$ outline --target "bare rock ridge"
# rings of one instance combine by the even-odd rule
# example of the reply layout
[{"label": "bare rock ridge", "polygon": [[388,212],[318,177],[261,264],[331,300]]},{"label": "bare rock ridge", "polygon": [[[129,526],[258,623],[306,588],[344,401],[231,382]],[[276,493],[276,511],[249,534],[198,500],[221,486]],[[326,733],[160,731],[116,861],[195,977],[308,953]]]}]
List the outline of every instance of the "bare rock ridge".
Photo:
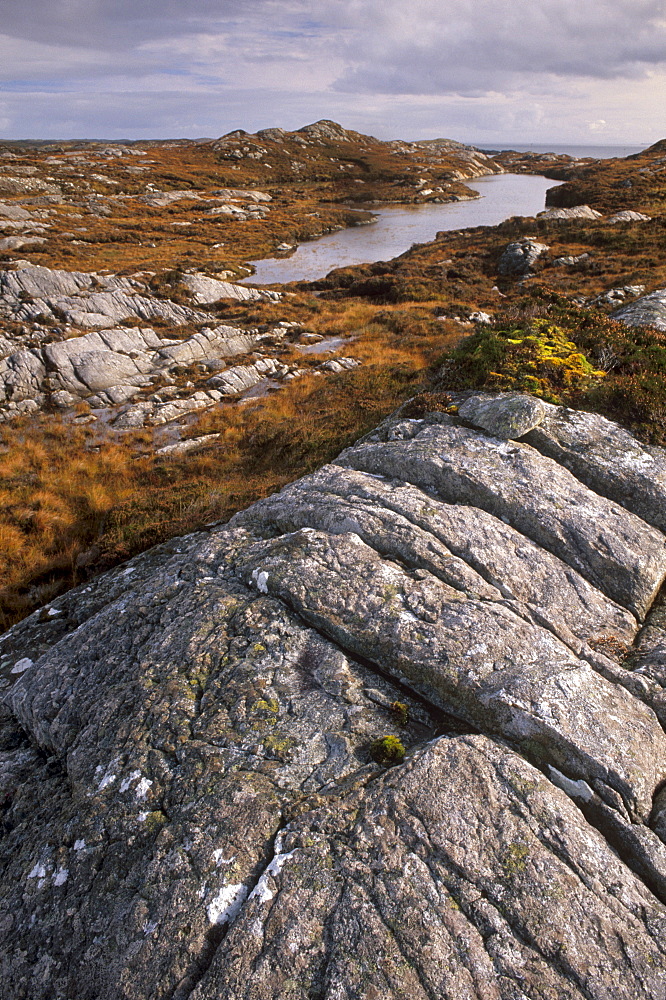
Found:
[{"label": "bare rock ridge", "polygon": [[[159,546],[53,602],[0,638],[1,979],[9,996],[34,1000],[275,1000],[399,1000],[663,1000],[666,990],[666,613],[661,593],[666,575],[666,452],[647,448],[610,421],[510,394],[455,396],[459,411],[413,419],[398,412],[330,464],[221,524]],[[386,769],[381,754],[398,742],[406,749],[405,761]]]}]

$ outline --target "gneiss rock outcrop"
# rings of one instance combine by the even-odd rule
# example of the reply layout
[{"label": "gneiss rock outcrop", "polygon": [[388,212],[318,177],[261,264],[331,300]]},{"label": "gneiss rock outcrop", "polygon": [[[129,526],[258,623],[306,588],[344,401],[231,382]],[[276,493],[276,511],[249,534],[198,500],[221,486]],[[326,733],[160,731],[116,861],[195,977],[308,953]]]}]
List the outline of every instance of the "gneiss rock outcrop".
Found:
[{"label": "gneiss rock outcrop", "polygon": [[[17,322],[28,323],[38,346],[27,346],[14,336],[0,337],[0,421],[50,405],[68,409],[83,399],[95,408],[121,405],[155,382],[169,381],[172,368],[199,362],[215,362],[255,350],[263,336],[255,329],[244,330],[226,325],[208,326],[210,314],[154,296],[144,282],[134,279],[79,272],[56,271],[35,265],[0,272],[0,315]],[[184,282],[196,304],[211,304],[221,299],[280,301],[280,293],[240,286],[196,273],[184,275]],[[190,412],[255,383],[270,373],[288,374],[289,369],[272,359],[261,359],[202,391],[183,411]],[[172,325],[197,324],[197,332],[182,340],[158,334],[152,328],[123,327],[122,322],[140,319],[165,320]],[[62,340],[54,338],[73,333],[72,326],[103,328]],[[129,419],[135,425],[144,423],[133,415]],[[65,326],[53,329],[56,318]]]},{"label": "gneiss rock outcrop", "polygon": [[[330,464],[221,524],[160,546],[53,602],[0,639],[3,697],[0,801],[2,805],[2,983],[17,998],[220,1000],[291,998],[457,1000],[662,1000],[666,992],[666,733],[666,615],[657,597],[666,575],[666,456],[601,418],[508,396],[474,398],[458,396],[459,415],[436,412],[417,420],[397,414]],[[405,744],[405,762],[385,770],[373,742],[388,736]],[[496,435],[525,431],[522,441]]]},{"label": "gneiss rock outcrop", "polygon": [[[0,272],[0,316],[16,321],[38,321],[44,318],[63,321],[79,327],[96,327],[113,326],[129,319],[160,320],[176,325],[207,321],[206,313],[151,295],[145,283],[136,279],[90,273],[56,270],[34,265]],[[195,301],[212,302],[226,297],[242,299],[279,299],[279,293],[265,292],[210,279],[203,275],[190,275],[188,279],[195,295],[201,295],[203,288],[207,294]]]}]

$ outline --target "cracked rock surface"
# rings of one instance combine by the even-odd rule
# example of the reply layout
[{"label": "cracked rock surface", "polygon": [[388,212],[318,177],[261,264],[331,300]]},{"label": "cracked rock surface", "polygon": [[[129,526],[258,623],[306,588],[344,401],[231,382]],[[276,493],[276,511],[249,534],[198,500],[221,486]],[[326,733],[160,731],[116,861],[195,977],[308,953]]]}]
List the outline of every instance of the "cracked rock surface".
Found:
[{"label": "cracked rock surface", "polygon": [[[433,413],[418,421],[394,415],[330,464],[221,524],[164,544],[51,603],[0,638],[0,980],[16,1000],[293,1000],[526,1000],[662,1000],[666,994],[666,712],[666,611],[660,593],[666,574],[666,541],[659,515],[664,455],[596,416],[544,405],[521,441],[496,438],[472,422],[488,420],[482,399],[459,416]],[[388,769],[374,761],[373,741],[398,738],[407,752],[404,762]]]}]

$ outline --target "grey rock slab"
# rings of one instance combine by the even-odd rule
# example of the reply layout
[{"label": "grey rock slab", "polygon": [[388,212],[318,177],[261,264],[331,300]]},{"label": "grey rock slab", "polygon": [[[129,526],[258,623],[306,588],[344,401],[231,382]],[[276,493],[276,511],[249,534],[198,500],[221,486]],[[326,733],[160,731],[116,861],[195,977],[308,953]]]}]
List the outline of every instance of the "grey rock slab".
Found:
[{"label": "grey rock slab", "polygon": [[272,1000],[277,997],[400,1000],[407,996],[416,1000],[556,1000],[662,1000],[666,986],[663,906],[623,864],[562,791],[510,751],[483,738],[469,736],[430,743],[403,768],[394,768],[372,787],[339,804],[325,802],[293,821],[280,837],[275,854],[192,995],[190,1000],[235,1000],[251,989],[252,1000]]},{"label": "grey rock slab", "polygon": [[597,414],[543,404],[545,417],[523,440],[570,470],[578,479],[597,492],[612,499],[662,531],[666,533],[666,450],[645,447],[630,433],[615,423]]},{"label": "grey rock slab", "polygon": [[203,446],[217,439],[221,436],[218,432],[194,438],[180,441],[158,448],[155,453],[156,455],[169,456],[178,456]]},{"label": "grey rock slab", "polygon": [[30,236],[11,236],[0,239],[0,251],[12,251],[21,248],[45,243],[46,239],[42,237]]},{"label": "grey rock slab", "polygon": [[216,302],[223,298],[227,298],[239,301],[280,301],[281,297],[279,292],[249,288],[212,278],[204,274],[185,274],[182,280],[190,292],[194,301],[198,304],[207,304]]},{"label": "grey rock slab", "polygon": [[539,399],[523,394],[508,394],[500,394],[494,398],[484,395],[470,396],[459,408],[459,416],[465,420],[499,438],[508,439],[520,438],[542,421],[547,411]]},{"label": "grey rock slab", "polygon": [[[636,621],[560,559],[462,495],[450,504],[433,495],[441,479],[435,459],[454,452],[467,471],[511,447],[461,426],[454,418],[432,415],[422,421],[391,418],[339,460],[220,526],[166,543],[58,598],[0,637],[0,975],[7,994],[32,1000],[150,998],[157,1000],[271,1000],[275,997],[500,1000],[663,1000],[666,986],[666,861],[663,783],[666,774],[666,736],[642,698],[600,676],[582,658],[584,645],[606,628],[631,645]],[[657,603],[642,629],[626,674],[657,684],[663,610]],[[368,743],[387,734],[403,741],[408,760],[386,772],[369,760]],[[535,496],[543,492],[542,472],[560,469],[572,490],[578,479],[523,444],[517,451],[534,456]],[[373,452],[383,448],[387,469],[357,471],[348,457]],[[388,708],[396,700],[408,706],[408,725],[403,729]],[[454,731],[437,706],[467,721]],[[103,330],[99,351],[122,347]],[[419,487],[396,475],[397,464],[422,483]],[[452,735],[478,728],[484,735]],[[502,474],[494,486],[505,497]]]},{"label": "grey rock slab", "polygon": [[[256,596],[218,569],[225,546],[203,534],[147,562],[151,573],[117,574],[93,585],[97,606],[18,676],[9,698],[25,729],[8,732],[14,747],[0,757],[4,818],[1,841],[3,986],[11,995],[43,1000],[58,995],[97,1000],[125,995],[168,999],[194,985],[272,855],[274,838],[295,801],[342,783],[367,780],[379,768],[362,764],[362,748],[379,732],[393,732],[407,741],[433,736],[433,721],[419,703],[351,660],[269,598]],[[406,731],[397,730],[389,713],[366,692],[378,690],[386,704],[399,696],[408,703],[413,720]]]},{"label": "grey rock slab", "polygon": [[35,217],[27,210],[18,205],[10,203],[0,203],[0,217],[12,220],[31,220]]},{"label": "grey rock slab", "polygon": [[549,249],[548,245],[538,242],[527,237],[523,237],[507,246],[501,255],[498,266],[499,275],[514,276],[526,275],[539,257]]},{"label": "grey rock slab", "polygon": [[611,313],[612,317],[629,326],[652,326],[660,330],[666,330],[666,289],[659,289]]},{"label": "grey rock slab", "polygon": [[4,402],[9,400],[18,402],[35,398],[39,396],[42,382],[45,374],[45,368],[39,352],[32,350],[22,350],[12,354],[7,358],[0,360],[0,401]]},{"label": "grey rock slab", "polygon": [[92,392],[108,389],[117,385],[130,382],[138,376],[145,374],[151,367],[148,359],[143,355],[144,365],[139,363],[141,359],[134,358],[108,350],[106,351],[88,351],[74,360],[74,368],[77,379],[81,382]]},{"label": "grey rock slab", "polygon": [[522,603],[530,614],[584,658],[591,652],[584,645],[611,634],[630,646],[638,629],[635,618],[606,597],[570,567],[497,518],[475,507],[442,503],[417,488],[386,482],[364,473],[329,465],[255,504],[232,519],[231,524],[249,527],[254,532],[269,534],[276,528],[282,533],[304,527],[323,529],[332,534],[353,531],[384,556],[416,568],[423,568],[469,596],[495,600],[504,598]]},{"label": "grey rock slab", "polygon": [[209,358],[222,358],[250,352],[255,349],[261,335],[257,330],[241,330],[235,327],[222,325],[214,328],[206,327],[189,338],[162,349],[159,356],[166,361],[180,361],[187,362],[201,360]]},{"label": "grey rock slab", "polygon": [[268,203],[272,201],[272,196],[266,192],[255,190],[236,189],[225,188],[216,190],[211,194],[218,198],[227,201],[240,200],[258,203]]},{"label": "grey rock slab", "polygon": [[666,576],[666,541],[661,533],[614,502],[597,495],[556,462],[524,443],[502,441],[456,424],[455,418],[438,413],[410,428],[410,440],[385,440],[399,431],[400,423],[389,422],[376,434],[342,453],[336,463],[366,472],[383,475],[427,489],[446,502],[471,504],[499,517],[574,568],[610,598],[640,617],[645,615]]},{"label": "grey rock slab", "polygon": [[233,395],[249,388],[270,377],[280,376],[286,374],[288,369],[275,359],[269,358],[258,359],[255,364],[246,366],[235,366],[227,369],[209,379],[207,383],[225,395]]},{"label": "grey rock slab", "polygon": [[416,578],[396,564],[383,559],[354,533],[333,536],[308,528],[243,547],[231,557],[243,580],[260,591],[279,598],[343,649],[372,661],[397,678],[404,679],[431,702],[490,732],[519,741],[527,754],[548,762],[568,775],[609,786],[619,793],[630,815],[648,816],[654,789],[666,774],[666,738],[652,711],[627,692],[598,676],[553,634],[524,620],[510,606],[471,599],[422,570]]},{"label": "grey rock slab", "polygon": [[593,220],[601,218],[603,214],[587,205],[580,205],[566,208],[552,208],[538,214],[538,219],[553,220],[560,220],[564,221],[574,219]]},{"label": "grey rock slab", "polygon": [[615,224],[623,222],[646,222],[651,221],[651,217],[641,213],[630,210],[622,210],[606,220],[609,224]]},{"label": "grey rock slab", "polygon": [[393,559],[412,568],[426,569],[440,579],[468,596],[481,599],[502,600],[502,594],[462,559],[458,558],[433,534],[415,525],[408,519],[380,504],[373,505],[360,503],[354,495],[347,499],[326,490],[326,483],[322,476],[314,475],[289,486],[279,493],[258,502],[247,511],[235,516],[230,523],[263,531],[276,530],[283,534],[303,528],[315,528],[333,535],[353,532],[387,559]]},{"label": "grey rock slab", "polygon": [[[138,387],[148,384],[150,373],[156,374],[179,361],[187,363],[203,359],[225,357],[247,352],[257,345],[260,335],[258,331],[244,331],[233,327],[221,326],[214,329],[206,328],[183,341],[161,338],[150,328],[119,328],[95,331],[67,340],[46,345],[41,351],[15,352],[4,361],[0,361],[0,394],[4,392],[4,399],[37,399],[43,392],[42,380],[48,373],[50,389],[58,393],[66,392],[80,398],[90,398],[91,393],[104,395],[91,401],[96,405],[120,404],[134,395]],[[282,369],[277,362],[260,360],[254,365],[238,371],[250,373],[245,380],[231,377],[234,392],[253,384],[267,374]]]},{"label": "grey rock slab", "polygon": [[90,392],[110,389],[132,380],[154,369],[155,352],[171,342],[160,339],[151,329],[121,329],[96,331],[64,341],[47,345],[42,349],[43,357],[52,377],[66,390],[86,398]]},{"label": "grey rock slab", "polygon": [[10,318],[31,321],[41,314],[58,318],[64,315],[69,323],[84,327],[107,326],[120,323],[130,317],[147,320],[160,319],[175,325],[207,320],[206,314],[148,295],[145,285],[131,279],[80,272],[70,272],[37,266],[30,266],[11,271],[0,272],[0,313]]}]

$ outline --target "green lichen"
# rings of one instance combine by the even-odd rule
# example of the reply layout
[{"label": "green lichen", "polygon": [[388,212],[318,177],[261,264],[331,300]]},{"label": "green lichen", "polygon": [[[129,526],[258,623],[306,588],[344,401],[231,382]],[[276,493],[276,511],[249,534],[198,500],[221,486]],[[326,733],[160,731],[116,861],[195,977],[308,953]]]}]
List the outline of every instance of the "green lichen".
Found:
[{"label": "green lichen", "polygon": [[144,827],[147,832],[152,833],[157,831],[168,822],[166,815],[160,810],[149,812],[147,815],[144,822]]},{"label": "green lichen", "polygon": [[529,850],[527,846],[520,843],[515,842],[509,844],[501,862],[505,874],[510,877],[522,873],[526,867]]},{"label": "green lichen", "polygon": [[297,745],[297,741],[291,737],[287,737],[279,735],[272,735],[264,738],[262,742],[264,748],[267,753],[283,761],[288,760],[291,750]]},{"label": "green lichen", "polygon": [[446,368],[462,386],[527,392],[555,403],[560,402],[563,395],[587,389],[605,379],[607,373],[594,367],[576,344],[569,339],[564,329],[546,319],[533,319],[527,329],[502,329],[484,330],[465,340],[446,360]]}]

